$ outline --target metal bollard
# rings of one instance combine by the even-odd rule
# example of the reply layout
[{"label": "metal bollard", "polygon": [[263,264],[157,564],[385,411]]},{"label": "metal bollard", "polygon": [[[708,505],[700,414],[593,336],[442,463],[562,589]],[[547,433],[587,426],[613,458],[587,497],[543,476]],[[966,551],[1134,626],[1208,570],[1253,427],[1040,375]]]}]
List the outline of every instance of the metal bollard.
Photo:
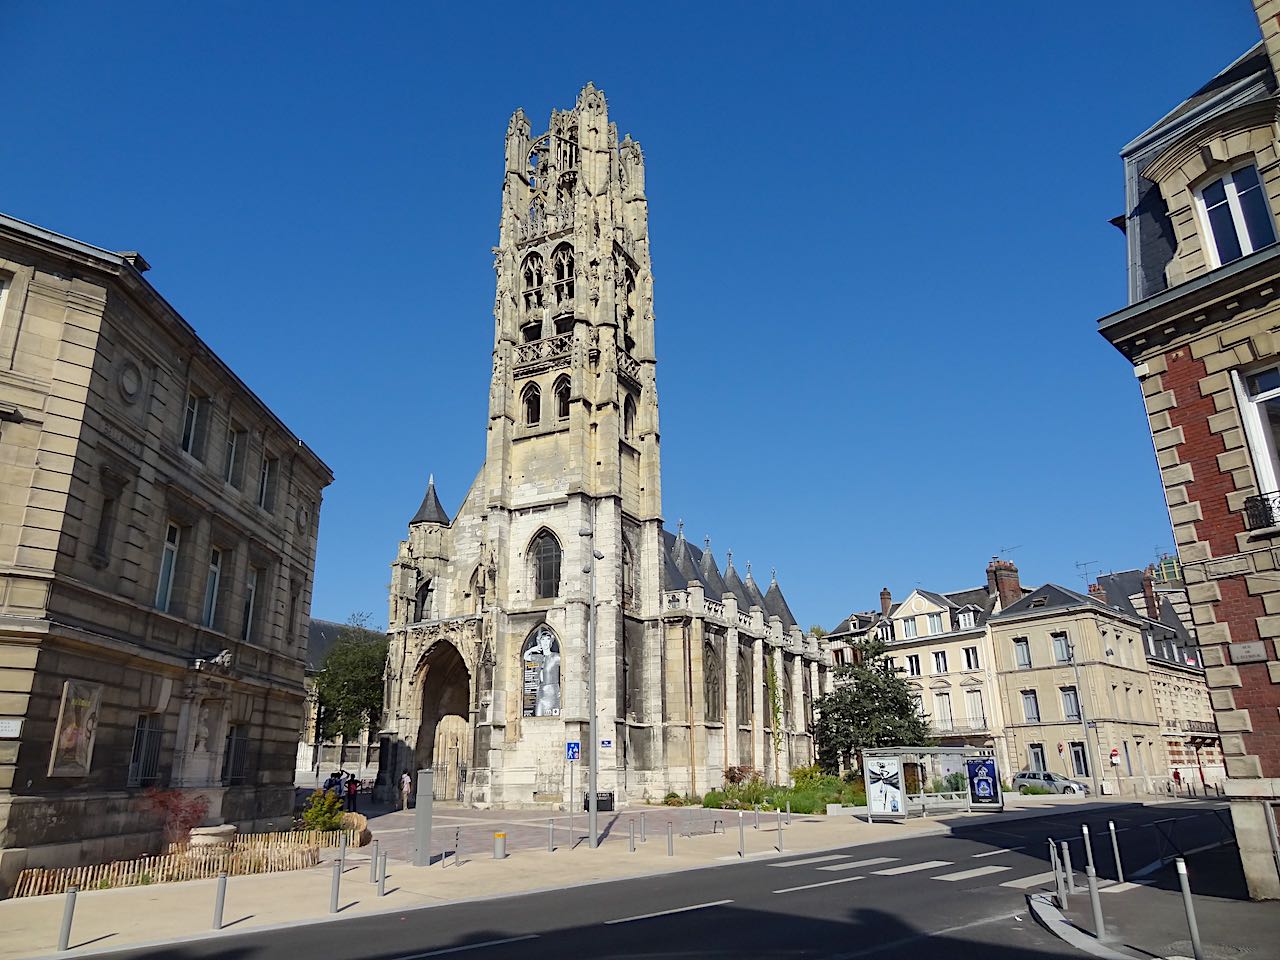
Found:
[{"label": "metal bollard", "polygon": [[386,867],[387,859],[387,855],[384,851],[379,857],[378,880],[378,886],[377,894],[380,898],[385,895]]},{"label": "metal bollard", "polygon": [[212,930],[218,930],[222,929],[227,881],[227,873],[225,871],[219,873],[217,884],[212,925]]},{"label": "metal bollard", "polygon": [[674,856],[673,825],[672,821],[667,821],[667,856]]},{"label": "metal bollard", "polygon": [[1113,821],[1108,821],[1108,825],[1110,834],[1117,879],[1117,883],[1124,883],[1125,881],[1120,851],[1118,843],[1117,833]]},{"label": "metal bollard", "polygon": [[498,832],[494,834],[494,844],[493,859],[501,860],[506,858],[506,834],[503,832]]},{"label": "metal bollard", "polygon": [[372,842],[372,848],[370,866],[370,874],[369,883],[376,883],[377,877],[377,866],[379,846],[379,840],[375,838]]},{"label": "metal bollard", "polygon": [[647,827],[646,814],[641,814],[641,843],[647,843]]},{"label": "metal bollard", "polygon": [[631,819],[629,822],[629,852],[634,853],[636,849],[635,830],[635,820]]},{"label": "metal bollard", "polygon": [[[455,867],[460,866],[460,834],[461,828],[456,828],[454,842],[454,859]],[[441,858],[442,868],[445,865],[446,857],[445,855],[447,851],[442,851],[442,860]]]},{"label": "metal bollard", "polygon": [[554,852],[554,820],[549,818],[548,825],[548,852]]},{"label": "metal bollard", "polygon": [[1091,843],[1090,833],[1087,824],[1082,825],[1083,844],[1086,856],[1086,862],[1087,866],[1096,870]]},{"label": "metal bollard", "polygon": [[745,859],[745,824],[743,816],[743,811],[738,810],[739,854],[741,858]]},{"label": "metal bollard", "polygon": [[786,822],[789,827],[792,822],[792,817],[791,804],[789,800],[786,803]]},{"label": "metal bollard", "polygon": [[68,949],[74,914],[76,899],[79,890],[79,886],[72,886],[67,891],[58,943],[58,951],[64,951]]},{"label": "metal bollard", "polygon": [[1055,842],[1051,839],[1048,840],[1051,864],[1053,868],[1058,905],[1060,909],[1067,910],[1068,902],[1068,897],[1065,879],[1063,875],[1061,863]]},{"label": "metal bollard", "polygon": [[1078,892],[1074,879],[1074,874],[1068,841],[1061,841],[1061,847],[1062,857],[1067,883],[1068,892],[1072,894]]},{"label": "metal bollard", "polygon": [[778,852],[780,853],[784,852],[783,827],[783,817],[781,807],[777,811],[777,824]]},{"label": "metal bollard", "polygon": [[1204,960],[1203,952],[1184,860],[1180,857],[1175,859],[1176,868],[1188,924],[1193,951],[1194,960]]},{"label": "metal bollard", "polygon": [[341,865],[341,869],[345,872],[345,863],[347,851],[347,836],[345,832],[341,835],[340,842],[340,854],[339,861]]},{"label": "metal bollard", "polygon": [[338,907],[342,869],[342,862],[339,860],[334,862],[334,865],[331,884],[330,907],[329,913],[334,913],[338,912]]},{"label": "metal bollard", "polygon": [[1103,940],[1106,936],[1105,925],[1098,891],[1096,871],[1092,865],[1088,865],[1085,869],[1093,921],[1095,936],[1098,940]]},{"label": "metal bollard", "polygon": [[759,805],[757,804],[754,808],[754,825],[752,829],[759,830]]}]

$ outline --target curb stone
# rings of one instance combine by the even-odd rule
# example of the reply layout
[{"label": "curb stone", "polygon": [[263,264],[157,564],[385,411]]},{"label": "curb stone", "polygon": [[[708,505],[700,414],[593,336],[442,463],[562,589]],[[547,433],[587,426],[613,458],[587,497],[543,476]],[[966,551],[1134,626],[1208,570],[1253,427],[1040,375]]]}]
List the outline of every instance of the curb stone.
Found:
[{"label": "curb stone", "polygon": [[1038,923],[1052,935],[1081,951],[1102,960],[1135,960],[1141,955],[1130,952],[1124,952],[1105,945],[1067,921],[1061,912],[1042,894],[1027,895],[1028,907]]}]

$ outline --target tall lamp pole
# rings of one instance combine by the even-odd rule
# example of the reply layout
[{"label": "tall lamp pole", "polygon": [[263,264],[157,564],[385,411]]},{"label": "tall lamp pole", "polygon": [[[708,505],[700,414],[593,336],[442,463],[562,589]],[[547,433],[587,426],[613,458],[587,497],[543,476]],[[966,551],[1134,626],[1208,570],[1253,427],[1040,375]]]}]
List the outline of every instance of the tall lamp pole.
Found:
[{"label": "tall lamp pole", "polygon": [[580,529],[580,536],[587,539],[590,554],[582,572],[590,575],[590,603],[588,612],[587,645],[588,674],[587,678],[588,736],[589,740],[588,763],[588,810],[589,848],[594,849],[598,844],[598,800],[597,796],[598,750],[596,691],[596,661],[595,638],[596,604],[596,561],[604,558],[604,554],[594,547],[595,506],[593,502],[591,526]]},{"label": "tall lamp pole", "polygon": [[1097,762],[1100,755],[1100,748],[1095,735],[1094,742],[1098,756],[1090,757],[1091,753],[1096,752],[1090,750],[1089,728],[1084,703],[1084,690],[1082,685],[1079,665],[1076,655],[1076,648],[1073,640],[1068,639],[1068,653],[1073,666],[1076,686],[1076,692],[1090,776],[1092,786],[1093,796],[1099,796],[1099,778],[1097,772]]}]

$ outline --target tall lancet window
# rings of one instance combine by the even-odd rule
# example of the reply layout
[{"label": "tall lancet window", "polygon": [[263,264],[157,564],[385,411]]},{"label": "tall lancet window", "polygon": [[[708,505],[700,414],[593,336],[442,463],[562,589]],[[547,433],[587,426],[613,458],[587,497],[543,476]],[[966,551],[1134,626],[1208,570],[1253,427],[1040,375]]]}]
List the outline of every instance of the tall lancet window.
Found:
[{"label": "tall lancet window", "polygon": [[524,388],[522,395],[522,402],[524,421],[527,426],[534,426],[540,423],[541,417],[541,396],[539,387],[535,383],[531,383]]},{"label": "tall lancet window", "polygon": [[704,718],[710,722],[721,722],[723,718],[723,707],[724,685],[723,680],[724,662],[720,652],[722,638],[711,634],[704,643],[703,666],[705,709]]},{"label": "tall lancet window", "polygon": [[543,290],[544,276],[543,261],[537,253],[531,253],[524,261],[521,277],[524,318],[521,324],[522,341],[529,342],[540,339],[542,327],[544,300]]},{"label": "tall lancet window", "polygon": [[534,539],[531,544],[529,554],[535,597],[542,599],[555,598],[559,591],[561,571],[562,549],[558,541],[550,531],[543,529]]},{"label": "tall lancet window", "polygon": [[566,244],[562,244],[553,252],[554,290],[555,302],[557,306],[572,304],[575,293],[575,265],[573,248]]},{"label": "tall lancet window", "polygon": [[752,648],[750,643],[742,640],[740,635],[738,645],[736,687],[737,721],[740,725],[750,725],[753,716],[752,693],[753,663],[751,653]]}]

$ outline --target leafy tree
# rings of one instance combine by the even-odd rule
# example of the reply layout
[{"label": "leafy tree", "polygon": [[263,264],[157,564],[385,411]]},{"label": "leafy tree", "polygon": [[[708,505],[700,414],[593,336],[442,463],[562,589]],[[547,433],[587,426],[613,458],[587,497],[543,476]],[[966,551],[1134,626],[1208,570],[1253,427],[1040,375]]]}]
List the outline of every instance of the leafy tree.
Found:
[{"label": "leafy tree", "polygon": [[827,632],[822,626],[815,624],[809,628],[809,633],[816,638],[820,639],[826,636]]},{"label": "leafy tree", "polygon": [[368,627],[369,614],[355,612],[340,630],[333,646],[326,655],[316,679],[316,690],[320,708],[319,731],[322,740],[341,736],[347,740],[357,739],[366,724],[376,727],[383,707],[384,673],[388,647],[386,636]]},{"label": "leafy tree", "polygon": [[317,790],[312,793],[302,814],[302,820],[307,829],[320,832],[336,830],[342,827],[344,803],[335,790],[327,791]]},{"label": "leafy tree", "polygon": [[928,737],[927,725],[920,715],[907,683],[899,671],[891,670],[886,659],[886,645],[878,640],[860,644],[854,663],[837,668],[833,691],[815,701],[815,710],[820,711],[815,730],[820,765],[828,772],[837,773],[842,763],[847,768],[861,765],[861,750],[887,746],[924,746]]}]

